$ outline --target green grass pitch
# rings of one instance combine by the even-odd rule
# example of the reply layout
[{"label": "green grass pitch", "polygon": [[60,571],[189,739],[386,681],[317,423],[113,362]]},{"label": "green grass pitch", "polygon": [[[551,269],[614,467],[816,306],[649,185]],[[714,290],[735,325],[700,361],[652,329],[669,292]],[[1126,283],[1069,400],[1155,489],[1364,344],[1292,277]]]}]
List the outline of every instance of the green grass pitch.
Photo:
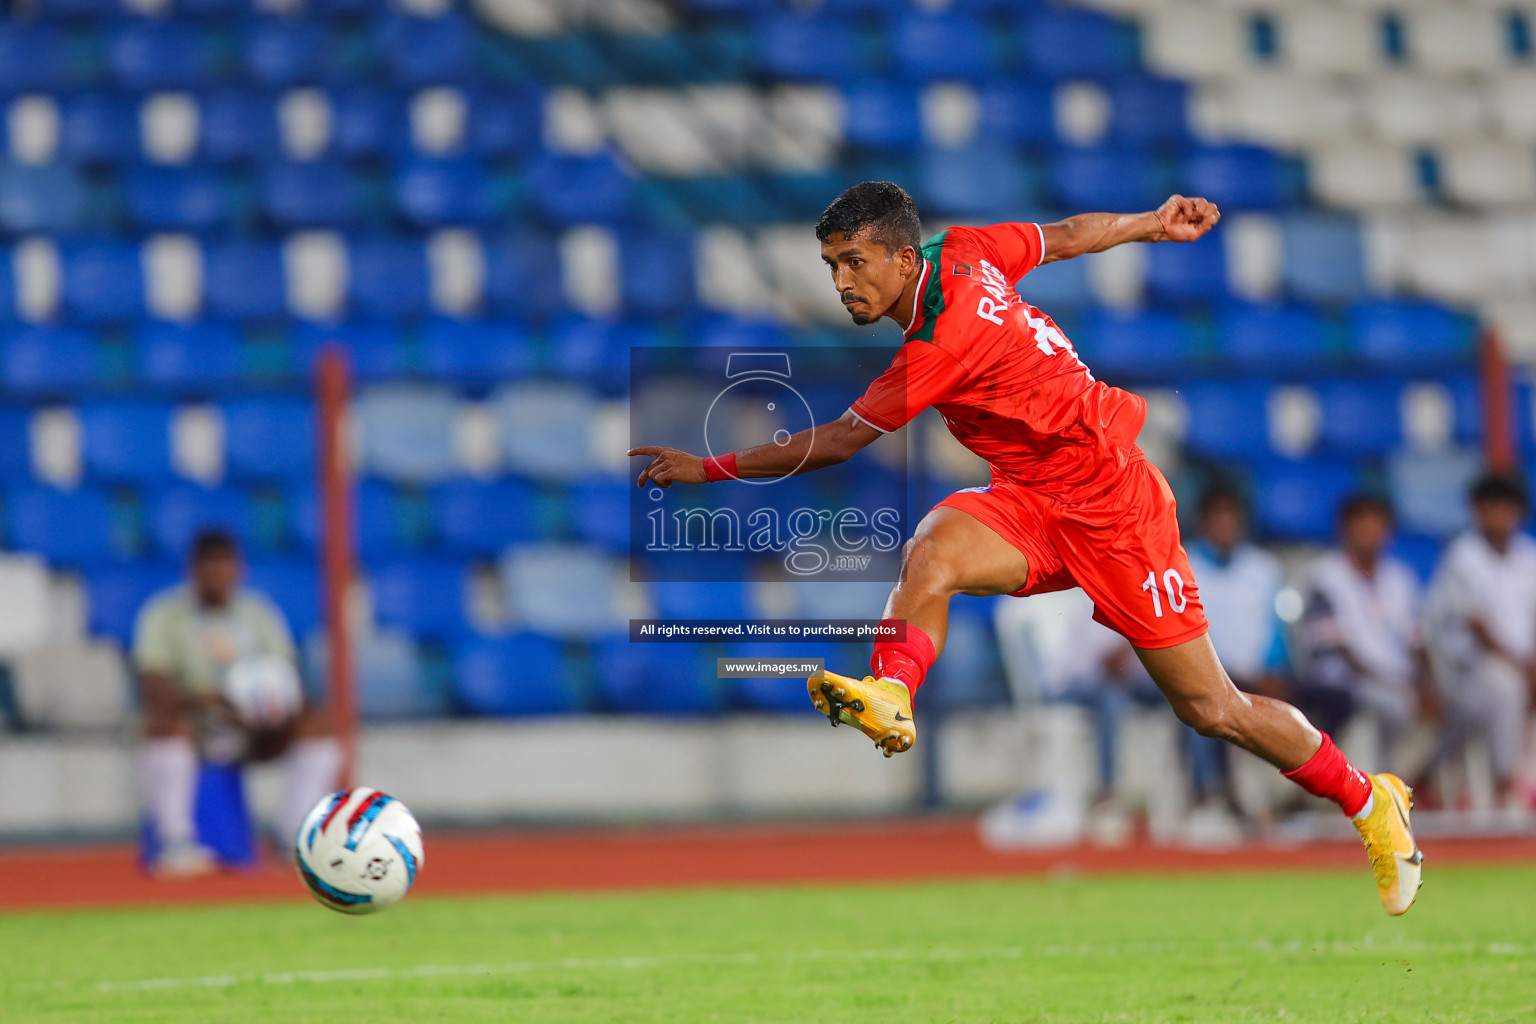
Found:
[{"label": "green grass pitch", "polygon": [[1366,868],[1356,871],[732,889],[468,899],[417,898],[377,917],[351,919],[305,903],[0,916],[0,1021],[115,1022],[427,1021],[614,1022],[1241,1022],[1528,1022],[1536,1019],[1536,868],[1433,869],[1418,906],[1400,921],[1379,912]]}]

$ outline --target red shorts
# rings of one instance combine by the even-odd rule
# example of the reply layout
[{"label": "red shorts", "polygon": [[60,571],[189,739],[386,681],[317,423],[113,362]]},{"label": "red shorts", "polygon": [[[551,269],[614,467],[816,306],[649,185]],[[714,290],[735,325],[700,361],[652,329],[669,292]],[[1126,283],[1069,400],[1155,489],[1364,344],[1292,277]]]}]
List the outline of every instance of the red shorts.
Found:
[{"label": "red shorts", "polygon": [[1007,480],[997,480],[990,486],[956,492],[939,504],[964,511],[988,526],[1022,552],[1029,561],[1028,582],[1013,597],[1080,587],[1095,601],[1094,618],[1142,648],[1167,648],[1207,633],[1207,622],[1191,567],[1180,540],[1174,495],[1159,470],[1138,453],[1109,490],[1094,498],[1067,504]]}]

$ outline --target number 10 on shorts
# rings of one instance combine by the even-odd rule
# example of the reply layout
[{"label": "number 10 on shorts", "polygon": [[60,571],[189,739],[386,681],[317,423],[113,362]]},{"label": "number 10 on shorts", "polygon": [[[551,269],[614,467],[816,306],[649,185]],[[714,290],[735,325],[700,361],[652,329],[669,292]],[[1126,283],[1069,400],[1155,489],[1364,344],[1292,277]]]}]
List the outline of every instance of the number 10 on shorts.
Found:
[{"label": "number 10 on shorts", "polygon": [[[1167,595],[1168,605],[1175,615],[1184,613],[1187,603],[1184,590],[1185,583],[1179,571],[1170,567],[1162,575],[1162,583]],[[1163,618],[1164,612],[1156,570],[1150,570],[1147,577],[1141,586],[1142,590],[1150,593],[1153,604],[1155,617]]]}]

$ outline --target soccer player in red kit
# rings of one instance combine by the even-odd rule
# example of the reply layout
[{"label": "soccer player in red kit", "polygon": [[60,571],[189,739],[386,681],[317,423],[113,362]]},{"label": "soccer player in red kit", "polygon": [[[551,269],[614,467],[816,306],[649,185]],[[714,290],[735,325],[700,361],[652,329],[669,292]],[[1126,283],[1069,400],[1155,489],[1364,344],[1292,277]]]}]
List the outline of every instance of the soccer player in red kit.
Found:
[{"label": "soccer player in red kit", "polygon": [[761,446],[707,460],[676,449],[646,446],[630,450],[651,460],[638,479],[640,486],[785,476],[839,463],[933,405],[960,443],[990,463],[991,484],[953,493],[925,516],[904,549],[900,576],[885,605],[884,618],[901,624],[897,639],[876,643],[869,675],[857,680],[825,671],[807,681],[812,701],[830,720],[857,727],[888,756],[910,749],[916,738],[912,699],[946,642],[948,601],[954,594],[1023,596],[1080,586],[1094,600],[1096,619],[1125,636],[1180,719],[1203,735],[1223,738],[1265,759],[1310,793],[1332,800],[1354,821],[1370,856],[1381,901],[1392,915],[1407,912],[1419,888],[1421,857],[1409,826],[1410,791],[1396,776],[1363,774],[1294,708],[1278,700],[1237,690],[1222,667],[1210,642],[1196,581],[1180,540],[1174,497],[1166,481],[1135,444],[1147,412],[1143,398],[1096,380],[1052,319],[1022,300],[1013,285],[1041,263],[1097,252],[1128,242],[1195,242],[1218,223],[1220,211],[1205,199],[1173,196],[1155,211],[1128,215],[1088,213],[1051,224],[1014,223],[949,229],[923,244],[916,207],[906,192],[890,182],[866,182],[849,188],[828,207],[815,229],[835,287],[856,325],[890,317],[906,332],[891,366],[840,419]]}]

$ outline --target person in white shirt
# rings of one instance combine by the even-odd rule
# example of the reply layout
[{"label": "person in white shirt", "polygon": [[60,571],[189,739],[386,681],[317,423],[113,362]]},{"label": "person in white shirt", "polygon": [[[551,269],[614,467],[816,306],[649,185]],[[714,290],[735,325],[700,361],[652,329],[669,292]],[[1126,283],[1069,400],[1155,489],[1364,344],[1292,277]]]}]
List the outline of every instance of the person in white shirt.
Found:
[{"label": "person in white shirt", "polygon": [[1442,557],[1429,589],[1425,620],[1426,636],[1445,709],[1436,757],[1460,753],[1474,736],[1486,739],[1497,798],[1501,805],[1510,805],[1518,773],[1536,669],[1536,542],[1520,530],[1530,505],[1524,488],[1512,479],[1491,474],[1480,479],[1471,490],[1474,528],[1453,540]]},{"label": "person in white shirt", "polygon": [[[1288,659],[1283,628],[1276,611],[1276,598],[1285,583],[1280,565],[1275,556],[1247,541],[1247,514],[1240,494],[1223,486],[1214,486],[1203,495],[1198,509],[1198,538],[1188,546],[1188,555],[1198,581],[1209,624],[1211,640],[1223,665],[1239,690],[1275,697],[1284,696]],[[1192,734],[1190,752],[1197,796],[1206,803],[1227,796],[1226,743]]]},{"label": "person in white shirt", "polygon": [[1297,691],[1297,703],[1322,730],[1340,733],[1356,715],[1364,715],[1376,726],[1383,769],[1406,774],[1396,759],[1399,742],[1420,713],[1434,713],[1434,693],[1426,688],[1419,629],[1421,590],[1413,571],[1404,563],[1384,553],[1392,538],[1394,519],[1390,505],[1374,495],[1353,495],[1341,503],[1338,514],[1339,545],[1314,563],[1300,631],[1308,665]]}]

